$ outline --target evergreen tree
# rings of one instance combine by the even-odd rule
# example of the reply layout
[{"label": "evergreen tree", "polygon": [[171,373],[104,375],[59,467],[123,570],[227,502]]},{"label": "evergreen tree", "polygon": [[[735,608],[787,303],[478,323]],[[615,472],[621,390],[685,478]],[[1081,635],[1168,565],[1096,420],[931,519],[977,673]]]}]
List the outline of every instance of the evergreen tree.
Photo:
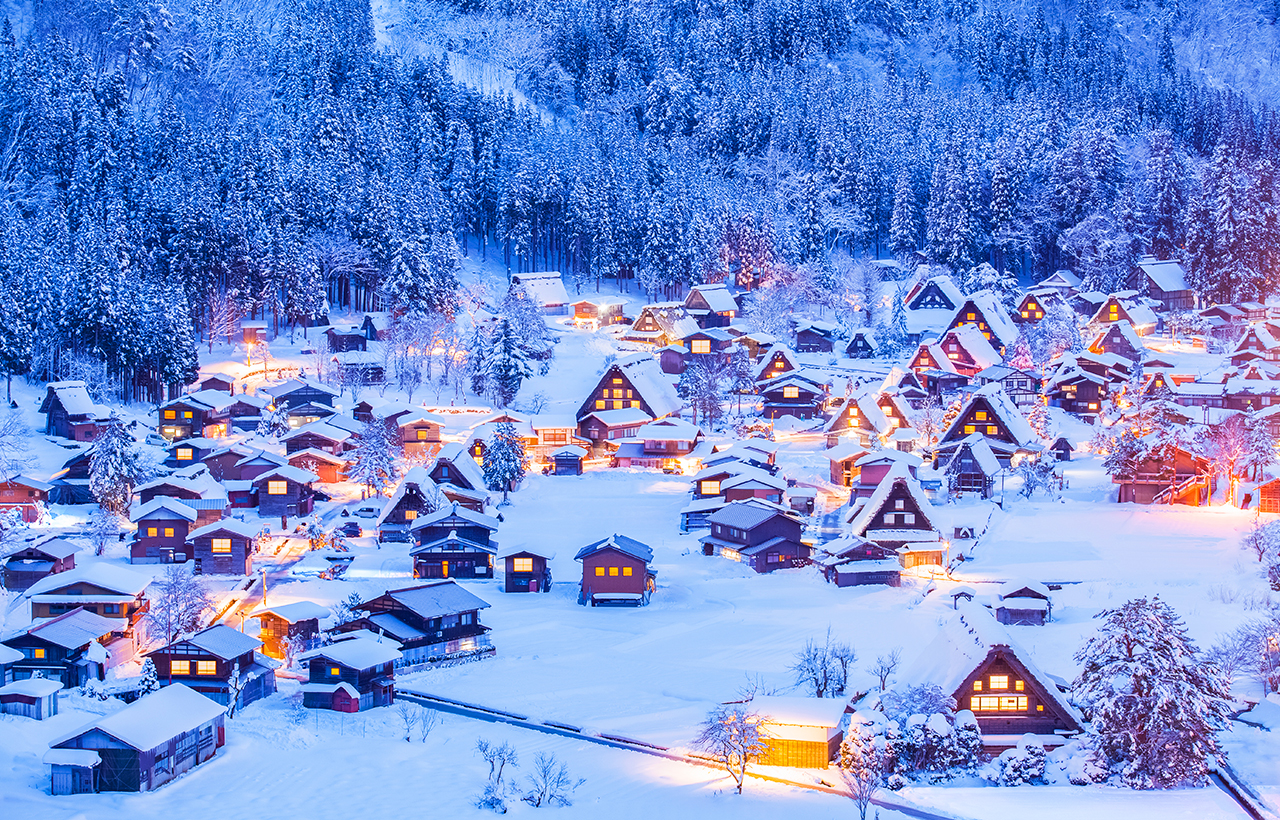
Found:
[{"label": "evergreen tree", "polygon": [[256,436],[275,441],[290,432],[288,409],[288,401],[269,404],[261,417],[256,430]]},{"label": "evergreen tree", "polygon": [[482,468],[487,488],[493,491],[502,491],[504,504],[508,503],[509,492],[522,480],[528,470],[529,462],[524,441],[510,422],[501,422],[495,426],[494,433],[485,447]]},{"label": "evergreen tree", "polygon": [[141,679],[138,688],[138,695],[141,697],[151,693],[157,691],[161,688],[154,661],[149,657],[144,660],[141,672]]},{"label": "evergreen tree", "polygon": [[909,169],[905,167],[898,172],[895,182],[889,232],[890,248],[899,259],[904,259],[910,253],[918,249],[920,236],[918,203]]},{"label": "evergreen tree", "polygon": [[486,361],[487,369],[487,383],[499,406],[505,408],[515,399],[523,382],[534,374],[510,321],[504,318],[500,322],[497,333]]},{"label": "evergreen tree", "polygon": [[1101,622],[1097,633],[1075,655],[1082,668],[1074,686],[1075,696],[1091,720],[1091,739],[1114,773],[1130,788],[1175,788],[1202,785],[1219,752],[1217,733],[1225,729],[1232,709],[1228,685],[1217,667],[1205,661],[1189,638],[1185,626],[1166,602],[1157,597],[1132,599],[1120,607],[1097,614]]},{"label": "evergreen tree", "polygon": [[99,433],[90,448],[89,479],[90,490],[101,507],[119,516],[127,515],[130,506],[133,488],[143,476],[137,445],[118,416],[112,415],[108,422]]},{"label": "evergreen tree", "polygon": [[370,492],[380,495],[396,483],[399,473],[397,463],[400,445],[398,436],[393,433],[387,424],[376,418],[362,425],[347,473],[350,479],[366,486]]}]

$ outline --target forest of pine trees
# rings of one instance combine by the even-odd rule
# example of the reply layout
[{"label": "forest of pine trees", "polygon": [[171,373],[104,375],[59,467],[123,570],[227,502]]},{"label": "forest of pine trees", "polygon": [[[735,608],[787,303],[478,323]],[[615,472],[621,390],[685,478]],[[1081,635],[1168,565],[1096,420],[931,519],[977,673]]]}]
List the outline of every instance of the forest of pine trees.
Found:
[{"label": "forest of pine trees", "polygon": [[[119,397],[149,401],[195,375],[197,339],[227,336],[237,317],[269,318],[279,329],[303,325],[333,309],[403,309],[451,315],[461,256],[495,258],[509,270],[559,269],[578,290],[623,272],[653,296],[727,276],[749,285],[787,276],[818,292],[850,285],[834,272],[853,258],[921,250],[964,276],[1032,283],[1061,266],[1079,271],[1092,289],[1118,288],[1140,252],[1183,256],[1196,286],[1214,301],[1266,296],[1280,244],[1280,197],[1273,158],[1280,149],[1280,127],[1272,111],[1236,94],[1204,87],[1178,68],[1171,43],[1147,56],[1116,35],[1106,9],[1084,2],[1068,17],[935,0],[716,0],[700,3],[604,0],[457,0],[451,14],[516,19],[536,33],[534,66],[517,83],[536,109],[453,82],[445,59],[418,60],[378,46],[369,0],[287,0],[268,9],[247,0],[182,0],[165,8],[143,1],[46,0],[0,31],[0,369],[41,378],[76,377],[97,367]],[[858,54],[875,72],[847,69]],[[1180,8],[1159,7],[1176,29]]]}]

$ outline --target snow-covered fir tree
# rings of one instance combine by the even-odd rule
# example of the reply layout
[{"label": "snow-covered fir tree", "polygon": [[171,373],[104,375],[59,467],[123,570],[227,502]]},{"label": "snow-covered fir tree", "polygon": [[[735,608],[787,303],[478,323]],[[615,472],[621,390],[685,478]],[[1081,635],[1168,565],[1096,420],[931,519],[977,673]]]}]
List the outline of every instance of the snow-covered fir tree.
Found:
[{"label": "snow-covered fir tree", "polygon": [[94,440],[90,448],[89,479],[90,490],[101,507],[119,516],[127,514],[131,501],[133,488],[142,477],[142,468],[137,444],[125,428],[122,420],[117,416],[113,415]]},{"label": "snow-covered fir tree", "polygon": [[398,460],[401,447],[397,428],[391,429],[382,421],[376,418],[367,422],[362,426],[350,458],[347,474],[350,480],[363,485],[373,494],[380,495],[395,484],[399,476]]},{"label": "snow-covered fir tree", "polygon": [[261,416],[255,434],[265,439],[275,441],[290,432],[288,409],[289,411],[288,401],[269,404]]},{"label": "snow-covered fir tree", "polygon": [[516,331],[505,317],[500,322],[486,358],[487,374],[486,385],[500,407],[508,407],[518,393],[523,382],[534,374]]},{"label": "snow-covered fir tree", "polygon": [[486,486],[490,490],[503,492],[503,504],[507,503],[510,491],[521,481],[528,471],[529,461],[524,440],[519,435],[510,422],[502,422],[494,426],[493,434],[485,445],[482,469]]}]

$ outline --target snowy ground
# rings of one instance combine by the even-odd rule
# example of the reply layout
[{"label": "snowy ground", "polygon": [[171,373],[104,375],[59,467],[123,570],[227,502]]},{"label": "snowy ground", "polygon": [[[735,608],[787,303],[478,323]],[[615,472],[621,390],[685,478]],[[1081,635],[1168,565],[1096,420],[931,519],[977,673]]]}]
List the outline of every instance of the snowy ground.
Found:
[{"label": "snowy ground", "polygon": [[[482,613],[498,652],[492,660],[401,677],[401,686],[675,747],[686,747],[709,707],[734,695],[750,675],[783,690],[792,683],[788,667],[797,648],[828,631],[857,648],[854,689],[871,688],[870,666],[877,656],[900,646],[907,667],[947,613],[947,589],[961,581],[993,594],[996,582],[1023,577],[1063,585],[1054,595],[1053,624],[1014,630],[1044,670],[1068,679],[1075,673],[1072,655],[1091,630],[1096,612],[1138,595],[1161,594],[1185,619],[1201,646],[1269,605],[1270,595],[1257,563],[1237,545],[1252,516],[1232,509],[1148,508],[1111,503],[1112,490],[1096,459],[1084,456],[1067,466],[1068,489],[1060,501],[1016,499],[1010,482],[1005,511],[987,502],[941,507],[943,523],[977,524],[982,533],[976,542],[955,543],[967,558],[950,581],[908,580],[902,588],[834,588],[809,569],[758,576],[739,565],[699,554],[696,537],[678,531],[678,510],[688,502],[687,480],[650,471],[599,471],[576,477],[530,476],[504,509],[499,544],[553,552],[554,589],[548,594],[504,595],[499,580],[463,583],[493,606]],[[195,818],[268,810],[271,816],[346,817],[361,811],[387,817],[414,811],[429,794],[434,817],[480,816],[469,802],[481,783],[483,763],[471,751],[477,737],[511,740],[526,761],[542,749],[557,752],[586,783],[566,816],[692,817],[731,811],[737,816],[850,817],[848,800],[755,781],[741,800],[726,793],[727,781],[709,770],[450,716],[425,746],[396,740],[395,716],[386,709],[355,717],[296,712],[287,691],[250,708],[229,724],[227,754],[153,795],[50,798],[47,770],[38,763],[49,739],[89,718],[82,710],[100,705],[70,697],[64,714],[46,724],[0,717],[0,815],[60,818],[182,813]],[[1215,789],[1169,795],[1068,787],[1008,789],[965,787],[910,788],[907,800],[964,817],[993,818],[1026,811],[1044,818],[1097,817],[1156,818],[1243,816]],[[586,608],[576,605],[577,549],[616,531],[652,545],[659,584],[650,606],[638,610]],[[356,540],[345,581],[306,577],[307,560],[293,566],[268,593],[273,605],[306,598],[331,606],[355,590],[366,596],[412,582],[407,545],[378,545],[368,537]],[[548,413],[573,413],[617,344],[608,335],[555,326],[560,342],[551,372],[525,385],[520,401],[542,392]],[[1280,791],[1280,747],[1269,734],[1240,726],[1228,739],[1234,764],[1260,789]],[[820,435],[785,436],[778,458],[786,475],[824,488],[827,467]],[[54,441],[33,437],[34,475],[49,476],[73,453]],[[272,368],[314,367],[300,336],[271,343]],[[15,383],[15,396],[34,429],[42,389]],[[357,505],[353,487],[319,513],[328,522]],[[243,363],[243,349],[221,345],[203,364]],[[72,526],[87,510],[67,507],[57,521]],[[124,412],[151,424],[147,407],[132,407]],[[11,607],[7,629],[18,626],[26,613]],[[499,292],[503,282],[489,272],[491,290]],[[128,561],[117,549],[106,560]],[[469,261],[468,282],[480,275]]]}]

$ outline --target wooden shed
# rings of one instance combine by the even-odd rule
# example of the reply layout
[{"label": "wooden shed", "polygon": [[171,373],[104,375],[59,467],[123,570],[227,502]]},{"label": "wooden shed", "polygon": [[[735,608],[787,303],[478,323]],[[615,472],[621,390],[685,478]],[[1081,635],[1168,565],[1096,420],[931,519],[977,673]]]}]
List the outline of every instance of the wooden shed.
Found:
[{"label": "wooden shed", "polygon": [[278,659],[287,656],[288,643],[292,641],[306,650],[312,649],[319,638],[319,622],[329,617],[331,613],[328,608],[310,601],[298,601],[256,611],[251,616],[259,619],[260,626],[259,637],[263,643],[263,653]]},{"label": "wooden shed", "polygon": [[549,592],[552,583],[551,572],[547,562],[555,558],[553,553],[542,554],[523,549],[506,552],[499,556],[504,565],[504,591],[509,593],[528,592]]},{"label": "wooden shed", "polygon": [[761,727],[766,737],[765,752],[755,761],[762,765],[808,768],[828,768],[830,762],[838,753],[843,737],[843,728],[847,703],[844,699],[776,696],[757,696],[747,705],[751,711],[761,716]]},{"label": "wooden shed", "polygon": [[61,681],[42,678],[29,678],[10,683],[0,688],[0,712],[41,720],[58,715],[58,694],[63,688]]},{"label": "wooden shed", "polygon": [[575,445],[568,445],[557,450],[551,454],[554,475],[581,475],[583,471],[583,461],[589,453],[586,449]]}]

